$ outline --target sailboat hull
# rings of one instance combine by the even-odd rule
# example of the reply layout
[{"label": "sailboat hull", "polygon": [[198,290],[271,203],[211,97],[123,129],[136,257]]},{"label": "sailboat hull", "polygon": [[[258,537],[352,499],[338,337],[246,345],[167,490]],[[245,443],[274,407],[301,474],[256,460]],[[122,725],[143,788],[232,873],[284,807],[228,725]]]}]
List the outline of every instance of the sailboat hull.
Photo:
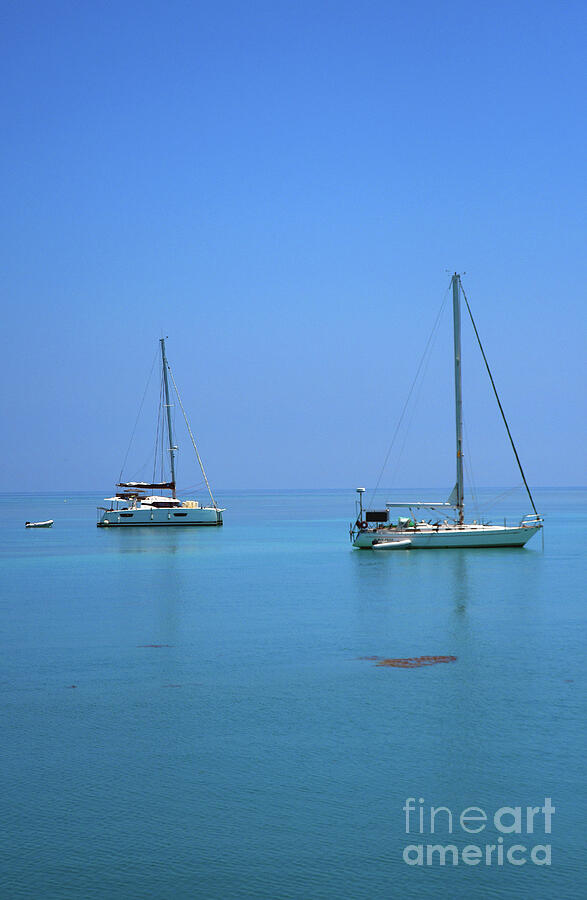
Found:
[{"label": "sailboat hull", "polygon": [[374,543],[388,541],[410,541],[406,549],[426,549],[522,547],[540,530],[541,526],[516,526],[466,525],[436,529],[432,528],[412,529],[402,531],[395,529],[361,530],[355,540],[353,546],[358,549],[372,549]]},{"label": "sailboat hull", "polygon": [[98,527],[114,527],[159,526],[163,527],[182,526],[221,526],[223,523],[221,510],[214,508],[203,508],[167,508],[159,509],[141,508],[114,510],[105,510],[97,523]]}]

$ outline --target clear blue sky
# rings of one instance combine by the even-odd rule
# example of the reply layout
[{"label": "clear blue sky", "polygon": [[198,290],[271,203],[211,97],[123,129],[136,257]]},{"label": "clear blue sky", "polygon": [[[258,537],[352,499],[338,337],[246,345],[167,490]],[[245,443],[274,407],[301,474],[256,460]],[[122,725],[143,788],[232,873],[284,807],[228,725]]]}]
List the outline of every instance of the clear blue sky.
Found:
[{"label": "clear blue sky", "polygon": [[[304,2],[184,2],[70,2],[20,0],[1,4],[2,139],[3,449],[0,487],[4,490],[111,489],[119,470],[159,336],[167,334],[169,355],[213,482],[218,487],[340,487],[374,483],[448,280],[447,269],[468,272],[464,279],[529,479],[536,485],[584,484],[585,186],[585,2]],[[399,483],[453,486],[454,478],[449,319],[437,342],[409,435]],[[509,484],[516,476],[467,328],[464,410],[478,484]],[[152,438],[149,428],[139,434],[147,456]]]}]

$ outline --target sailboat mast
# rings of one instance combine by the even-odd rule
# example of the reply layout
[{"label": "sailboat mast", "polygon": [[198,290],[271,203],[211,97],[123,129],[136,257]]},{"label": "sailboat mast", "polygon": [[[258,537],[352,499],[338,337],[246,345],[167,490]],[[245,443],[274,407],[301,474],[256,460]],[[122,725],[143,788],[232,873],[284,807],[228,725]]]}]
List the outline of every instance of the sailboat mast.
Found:
[{"label": "sailboat mast", "polygon": [[175,450],[173,439],[171,409],[169,394],[168,377],[168,366],[166,356],[164,338],[160,339],[164,383],[165,403],[167,415],[167,420],[169,443],[170,462],[172,489],[172,497],[176,499],[175,468],[175,460],[174,456]]},{"label": "sailboat mast", "polygon": [[463,461],[463,455],[462,390],[461,355],[461,326],[460,303],[460,277],[456,272],[452,278],[453,302],[454,355],[455,367],[455,405],[456,427],[456,503],[459,513],[459,525],[464,523]]}]

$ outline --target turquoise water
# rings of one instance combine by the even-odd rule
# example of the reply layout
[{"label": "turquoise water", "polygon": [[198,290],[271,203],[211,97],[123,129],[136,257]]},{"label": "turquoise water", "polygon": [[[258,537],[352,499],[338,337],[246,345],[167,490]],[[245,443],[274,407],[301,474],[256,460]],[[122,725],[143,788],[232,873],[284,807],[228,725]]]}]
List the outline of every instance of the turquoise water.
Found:
[{"label": "turquoise water", "polygon": [[[587,491],[544,490],[536,496],[547,523],[543,553],[539,536],[524,550],[429,551],[382,554],[351,551],[347,535],[355,498],[352,491],[223,494],[226,511],[224,529],[108,530],[95,528],[95,507],[103,495],[4,496],[1,501],[2,591],[1,607],[2,799],[2,898],[267,898],[376,900],[405,896],[574,898],[585,896],[579,867],[584,844],[585,714],[585,618],[582,582]],[[510,863],[407,866],[401,855],[407,844],[498,845],[493,813],[502,806],[542,806],[549,796],[556,810],[548,836],[541,816],[532,835],[503,834],[504,846],[551,844],[552,865]],[[479,806],[491,820],[482,834],[467,834],[440,815],[435,835],[406,834],[404,805],[408,796],[424,807],[445,805],[457,816],[466,807]],[[437,654],[457,656],[456,662],[413,669],[383,668],[359,656],[408,657]],[[52,530],[24,530],[24,520],[56,519]]]}]

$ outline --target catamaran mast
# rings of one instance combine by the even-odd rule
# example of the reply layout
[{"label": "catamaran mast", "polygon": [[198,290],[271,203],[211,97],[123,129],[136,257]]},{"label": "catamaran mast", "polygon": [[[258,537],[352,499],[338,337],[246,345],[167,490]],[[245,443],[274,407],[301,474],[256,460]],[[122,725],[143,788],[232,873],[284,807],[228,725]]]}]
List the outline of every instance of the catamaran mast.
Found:
[{"label": "catamaran mast", "polygon": [[168,365],[165,350],[165,340],[160,338],[163,373],[165,398],[165,403],[167,415],[170,460],[172,491],[172,497],[176,499],[175,466],[175,461],[174,457],[175,449],[173,439],[171,409],[169,394],[168,377]]},{"label": "catamaran mast", "polygon": [[459,513],[459,525],[464,523],[463,463],[463,454],[462,450],[463,440],[462,407],[461,345],[460,287],[460,277],[456,272],[452,278],[453,302],[454,349],[455,367],[455,403],[456,425],[456,503]]}]

